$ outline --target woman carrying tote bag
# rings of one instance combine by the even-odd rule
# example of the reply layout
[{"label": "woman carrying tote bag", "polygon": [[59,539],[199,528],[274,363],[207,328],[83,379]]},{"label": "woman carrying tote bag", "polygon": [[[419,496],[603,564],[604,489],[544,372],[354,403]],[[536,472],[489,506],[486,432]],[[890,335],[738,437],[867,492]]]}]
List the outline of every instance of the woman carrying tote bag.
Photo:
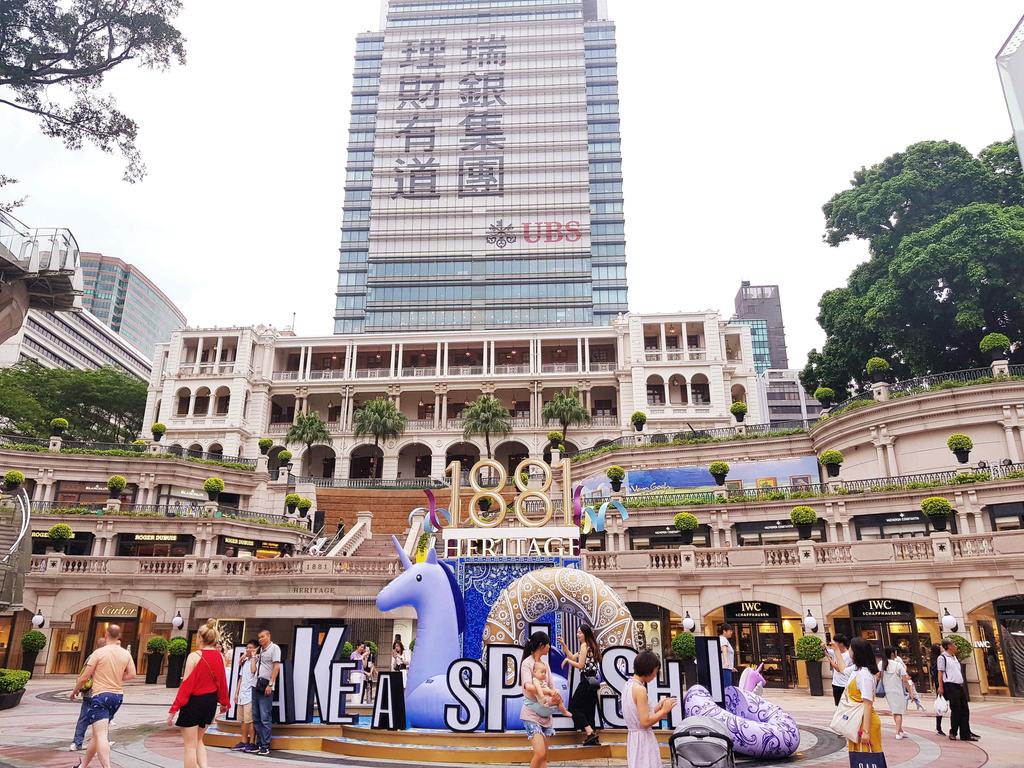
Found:
[{"label": "woman carrying tote bag", "polygon": [[863,638],[855,638],[849,646],[853,662],[850,677],[830,726],[832,730],[847,739],[848,752],[882,752],[881,722],[874,706],[876,681],[875,677],[877,665],[871,645]]}]

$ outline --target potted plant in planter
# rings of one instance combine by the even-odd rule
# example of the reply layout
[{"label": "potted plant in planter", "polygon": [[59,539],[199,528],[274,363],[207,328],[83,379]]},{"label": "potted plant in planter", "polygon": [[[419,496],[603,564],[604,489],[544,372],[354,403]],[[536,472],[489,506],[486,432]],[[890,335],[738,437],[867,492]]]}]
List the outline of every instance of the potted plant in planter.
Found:
[{"label": "potted plant in planter", "polygon": [[147,643],[147,661],[146,684],[156,684],[160,673],[164,656],[167,652],[168,648],[168,642],[163,636],[152,636]]},{"label": "potted plant in planter", "polygon": [[63,552],[68,541],[73,539],[75,534],[70,526],[64,523],[58,523],[49,528],[48,535],[51,545],[55,552]]},{"label": "potted plant in planter", "polygon": [[624,468],[617,465],[611,465],[606,472],[606,475],[611,484],[611,487],[614,492],[619,492],[626,475]]},{"label": "potted plant in planter", "polygon": [[280,451],[277,455],[278,461],[280,466],[283,467],[290,468],[292,456],[292,452],[285,450]]},{"label": "potted plant in planter", "polygon": [[840,467],[844,460],[844,456],[840,451],[833,449],[829,449],[822,452],[818,458],[821,465],[825,467],[828,477],[839,477]]},{"label": "potted plant in planter", "polygon": [[174,637],[167,644],[168,658],[167,674],[165,684],[167,688],[176,688],[180,687],[185,659],[189,651],[189,646],[187,640],[182,637]]},{"label": "potted plant in planter", "polygon": [[25,482],[25,477],[22,472],[15,470],[10,470],[4,474],[4,490],[10,493],[18,489]]},{"label": "potted plant in planter", "polygon": [[689,632],[681,632],[672,637],[671,644],[673,655],[678,659],[682,660],[685,680],[688,687],[697,684],[697,672],[695,660],[696,652],[695,636]]},{"label": "potted plant in planter", "polygon": [[832,388],[826,387],[818,387],[813,394],[814,398],[820,402],[823,408],[828,409],[835,400],[835,392]]},{"label": "potted plant in planter", "polygon": [[302,497],[298,503],[297,507],[299,516],[304,518],[308,513],[312,506],[312,502],[309,498]]},{"label": "potted plant in planter", "polygon": [[952,514],[953,508],[950,502],[943,497],[935,496],[923,499],[921,503],[921,509],[928,519],[934,529],[941,532],[946,530],[948,518]]},{"label": "potted plant in planter", "polygon": [[637,432],[642,432],[645,424],[646,424],[647,418],[646,413],[639,411],[635,411],[632,415],[630,420]]},{"label": "potted plant in planter", "polygon": [[738,401],[731,404],[729,409],[731,414],[735,417],[737,423],[742,423],[744,420],[748,409],[746,403],[742,401]]},{"label": "potted plant in planter", "polygon": [[21,670],[7,669],[0,669],[0,710],[11,709],[19,704],[25,692],[25,687],[30,677],[29,673]]},{"label": "potted plant in planter", "polygon": [[692,545],[694,534],[699,524],[698,519],[692,513],[686,512],[679,512],[674,517],[674,526],[680,533],[684,545]]},{"label": "potted plant in planter", "polygon": [[285,498],[285,503],[289,513],[294,513],[301,499],[301,497],[296,493],[288,493]]},{"label": "potted plant in planter", "polygon": [[267,455],[274,442],[273,439],[264,437],[259,439],[258,444],[261,455]]},{"label": "potted plant in planter", "polygon": [[210,477],[205,480],[203,486],[204,489],[207,493],[210,501],[217,501],[219,496],[225,489],[225,484],[222,478],[216,477]]},{"label": "potted plant in planter", "polygon": [[790,515],[791,521],[797,528],[800,540],[810,540],[812,537],[812,530],[813,526],[817,521],[818,517],[815,511],[812,507],[804,505],[800,505],[793,508]]},{"label": "potted plant in planter", "polygon": [[165,424],[156,421],[151,427],[151,432],[154,442],[159,442],[165,433],[167,428]]},{"label": "potted plant in planter", "polygon": [[886,381],[888,377],[890,369],[890,363],[883,358],[879,357],[871,357],[866,364],[866,370],[873,383],[880,383]]},{"label": "potted plant in planter", "polygon": [[817,636],[808,634],[803,636],[796,642],[795,651],[797,658],[805,662],[806,666],[810,692],[811,696],[823,696],[822,669],[821,661],[825,658],[825,649],[821,639]]},{"label": "potted plant in planter", "polygon": [[561,432],[555,431],[550,431],[547,435],[549,442],[549,446],[551,450],[558,449],[562,442],[563,436]]},{"label": "potted plant in planter", "polygon": [[119,475],[115,475],[108,478],[107,485],[110,499],[119,499],[127,484],[127,479]]},{"label": "potted plant in planter", "polygon": [[974,647],[972,643],[968,638],[956,633],[945,634],[944,640],[952,640],[955,644],[957,649],[956,653],[958,660],[962,663],[971,658],[974,652]]},{"label": "potted plant in planter", "polygon": [[47,641],[46,635],[37,629],[33,629],[25,633],[21,639],[21,644],[23,653],[21,669],[32,676],[33,669],[39,652],[46,647]]},{"label": "potted plant in planter", "polygon": [[725,480],[730,468],[728,463],[723,461],[714,461],[709,464],[708,470],[715,480],[717,485],[722,486],[725,484]]},{"label": "potted plant in planter", "polygon": [[69,425],[68,420],[60,417],[50,420],[51,436],[60,436],[68,429]]},{"label": "potted plant in planter", "polygon": [[969,436],[961,433],[953,433],[947,440],[947,446],[956,457],[959,463],[964,464],[968,463],[969,459],[969,454],[973,447],[973,442]]},{"label": "potted plant in planter", "polygon": [[993,361],[1008,359],[1008,352],[1011,346],[1010,339],[1005,335],[1001,333],[989,333],[983,337],[979,345],[980,349],[983,353],[990,354]]}]

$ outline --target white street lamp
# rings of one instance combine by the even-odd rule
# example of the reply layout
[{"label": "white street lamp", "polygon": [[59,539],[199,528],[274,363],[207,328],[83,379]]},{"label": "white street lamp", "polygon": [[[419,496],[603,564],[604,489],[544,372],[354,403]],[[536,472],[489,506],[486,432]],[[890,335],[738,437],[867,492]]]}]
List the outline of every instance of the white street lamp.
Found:
[{"label": "white street lamp", "polygon": [[958,623],[955,617],[949,613],[948,609],[944,608],[944,614],[941,618],[941,626],[945,632],[956,632],[958,629]]},{"label": "white street lamp", "polygon": [[806,632],[811,633],[816,632],[818,625],[817,619],[811,613],[810,609],[807,610],[807,615],[803,620],[803,625]]},{"label": "white street lamp", "polygon": [[696,626],[695,620],[691,618],[687,610],[683,619],[682,624],[684,631],[689,632],[693,632]]},{"label": "white street lamp", "polygon": [[181,616],[179,611],[177,611],[176,616],[172,618],[171,624],[174,629],[179,630],[184,626],[185,620]]},{"label": "white street lamp", "polygon": [[45,623],[45,618],[42,613],[41,609],[37,609],[37,613],[33,617],[31,621],[34,627],[40,629],[44,627]]}]

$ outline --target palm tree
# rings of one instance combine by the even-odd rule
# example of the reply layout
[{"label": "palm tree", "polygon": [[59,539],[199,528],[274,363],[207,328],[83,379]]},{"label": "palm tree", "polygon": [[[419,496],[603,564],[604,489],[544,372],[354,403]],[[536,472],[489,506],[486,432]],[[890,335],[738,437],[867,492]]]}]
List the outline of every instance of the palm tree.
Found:
[{"label": "palm tree", "polygon": [[474,435],[484,435],[487,457],[491,458],[490,434],[506,435],[511,431],[510,414],[495,396],[488,394],[483,394],[476,400],[465,407],[460,415],[465,421],[464,438],[468,440]]},{"label": "palm tree", "polygon": [[293,424],[285,437],[285,442],[289,444],[302,444],[306,446],[305,456],[307,473],[312,474],[312,470],[309,459],[309,453],[314,444],[330,444],[331,436],[326,424],[317,411],[309,411],[298,414]]},{"label": "palm tree", "polygon": [[[383,439],[396,438],[401,436],[404,432],[407,420],[392,400],[386,397],[377,397],[367,402],[353,413],[353,432],[355,437],[373,436],[375,448],[379,448],[379,442]],[[372,469],[371,474],[376,476],[376,451],[371,462]]]},{"label": "palm tree", "polygon": [[542,407],[542,417],[547,421],[556,421],[562,426],[562,440],[564,445],[567,438],[567,430],[570,425],[581,425],[590,421],[590,417],[579,398],[578,389],[574,388],[567,393],[563,392],[556,393],[552,399]]}]

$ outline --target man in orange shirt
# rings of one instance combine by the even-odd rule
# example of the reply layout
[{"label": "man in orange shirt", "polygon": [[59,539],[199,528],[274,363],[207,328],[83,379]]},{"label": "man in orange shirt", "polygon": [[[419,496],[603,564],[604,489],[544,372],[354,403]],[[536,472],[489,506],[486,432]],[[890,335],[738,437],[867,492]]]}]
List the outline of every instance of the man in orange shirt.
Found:
[{"label": "man in orange shirt", "polygon": [[107,627],[105,645],[95,650],[86,661],[86,668],[79,677],[69,697],[73,702],[87,681],[92,680],[92,695],[87,718],[91,726],[92,736],[80,768],[88,768],[94,757],[98,757],[101,768],[111,768],[108,734],[109,723],[123,702],[123,683],[136,677],[136,667],[130,653],[120,645],[121,629],[116,623]]}]

